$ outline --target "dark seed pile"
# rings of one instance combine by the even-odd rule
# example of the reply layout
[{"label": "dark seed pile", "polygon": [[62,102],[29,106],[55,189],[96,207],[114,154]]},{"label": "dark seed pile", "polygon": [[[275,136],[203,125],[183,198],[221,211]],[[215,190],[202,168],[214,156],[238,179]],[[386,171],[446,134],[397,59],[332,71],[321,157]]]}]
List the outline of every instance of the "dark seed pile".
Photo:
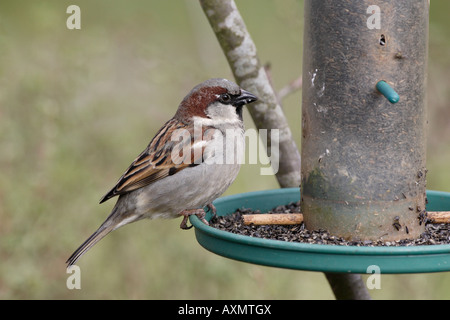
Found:
[{"label": "dark seed pile", "polygon": [[[384,241],[380,240],[374,241],[367,240],[363,241],[348,241],[342,238],[331,235],[325,230],[317,230],[311,231],[306,229],[303,223],[298,225],[264,225],[260,226],[252,225],[244,225],[242,215],[245,214],[261,214],[259,210],[254,211],[250,209],[238,209],[235,213],[225,216],[215,216],[210,221],[210,226],[214,227],[218,229],[237,234],[260,238],[294,242],[348,246],[367,246],[371,247],[378,246],[412,246],[423,245],[450,244],[450,224],[437,224],[426,222],[426,230],[420,237],[416,239],[392,241]],[[274,208],[267,213],[296,213],[300,212],[300,202],[284,205]]]}]

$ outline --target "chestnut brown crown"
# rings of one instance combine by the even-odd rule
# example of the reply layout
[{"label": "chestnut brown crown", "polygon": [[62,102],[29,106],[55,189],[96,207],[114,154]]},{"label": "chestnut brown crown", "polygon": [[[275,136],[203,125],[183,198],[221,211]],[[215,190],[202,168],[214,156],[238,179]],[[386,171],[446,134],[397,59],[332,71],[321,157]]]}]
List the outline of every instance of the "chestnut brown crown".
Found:
[{"label": "chestnut brown crown", "polygon": [[240,114],[242,113],[242,108],[244,105],[258,100],[256,96],[249,92],[241,88],[236,84],[226,79],[218,78],[214,78],[205,81],[192,89],[181,102],[174,117],[175,118],[181,121],[185,121],[195,116],[207,118],[206,110],[212,103],[219,103],[236,107],[236,111]]}]

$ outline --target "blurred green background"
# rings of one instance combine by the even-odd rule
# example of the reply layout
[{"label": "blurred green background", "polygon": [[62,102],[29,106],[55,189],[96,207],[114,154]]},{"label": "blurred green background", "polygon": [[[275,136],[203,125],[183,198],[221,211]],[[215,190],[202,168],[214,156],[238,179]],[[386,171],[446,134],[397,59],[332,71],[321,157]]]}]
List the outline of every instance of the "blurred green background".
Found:
[{"label": "blurred green background", "polygon": [[[134,158],[140,153],[162,124],[172,116],[182,98],[194,85],[212,77],[232,78],[228,65],[198,2],[194,0],[77,1],[55,0],[41,1],[23,0],[19,1],[3,0],[0,4],[0,299],[334,299],[323,273],[277,269],[233,261],[208,252],[197,244],[193,231],[179,230],[180,220],[138,222],[116,231],[103,240],[77,263],[81,268],[81,290],[67,290],[65,261],[77,246],[99,226],[114,205],[115,199],[98,206],[99,198],[109,190]],[[450,36],[450,1],[436,0],[431,3],[428,92],[429,143],[428,148],[428,189],[450,191]],[[257,46],[261,62],[270,62],[274,87],[277,91],[301,75],[303,2],[298,0],[236,0],[238,7]],[[381,289],[370,291],[373,298],[396,299],[450,299],[450,273],[432,274],[382,275]],[[278,187],[274,176],[259,176],[260,165],[245,165],[226,195]],[[283,105],[297,142],[300,147],[301,91],[284,98]],[[81,30],[68,30],[66,7],[75,3],[81,7]],[[247,128],[254,126],[247,112],[244,118]]]}]

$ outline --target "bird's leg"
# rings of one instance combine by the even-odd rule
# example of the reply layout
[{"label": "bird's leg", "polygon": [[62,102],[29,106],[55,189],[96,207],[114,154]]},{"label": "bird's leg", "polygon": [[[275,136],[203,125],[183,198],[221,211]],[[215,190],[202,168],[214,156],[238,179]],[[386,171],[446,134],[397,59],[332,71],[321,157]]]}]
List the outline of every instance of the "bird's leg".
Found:
[{"label": "bird's leg", "polygon": [[212,203],[208,204],[207,205],[208,211],[209,209],[212,213],[212,217],[216,217],[216,214],[217,210],[213,204]]},{"label": "bird's leg", "polygon": [[192,209],[188,210],[184,210],[179,214],[183,216],[183,219],[180,225],[180,228],[186,230],[192,228],[192,224],[191,226],[187,226],[187,223],[189,216],[194,215],[195,215],[203,222],[207,225],[209,225],[209,224],[205,219],[205,211],[202,209]]}]

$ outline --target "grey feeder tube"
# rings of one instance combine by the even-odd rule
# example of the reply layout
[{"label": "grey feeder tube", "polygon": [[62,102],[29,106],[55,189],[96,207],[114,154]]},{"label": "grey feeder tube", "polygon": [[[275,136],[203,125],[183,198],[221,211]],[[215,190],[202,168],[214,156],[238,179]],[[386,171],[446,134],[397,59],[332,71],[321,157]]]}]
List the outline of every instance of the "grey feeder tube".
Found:
[{"label": "grey feeder tube", "polygon": [[331,234],[349,239],[373,240],[377,239],[392,240],[418,237],[424,230],[426,195],[426,108],[425,102],[429,4],[427,0],[389,1],[367,0],[333,1],[329,0],[305,0],[305,16],[303,70],[302,143],[302,208],[307,229],[327,229]]}]

